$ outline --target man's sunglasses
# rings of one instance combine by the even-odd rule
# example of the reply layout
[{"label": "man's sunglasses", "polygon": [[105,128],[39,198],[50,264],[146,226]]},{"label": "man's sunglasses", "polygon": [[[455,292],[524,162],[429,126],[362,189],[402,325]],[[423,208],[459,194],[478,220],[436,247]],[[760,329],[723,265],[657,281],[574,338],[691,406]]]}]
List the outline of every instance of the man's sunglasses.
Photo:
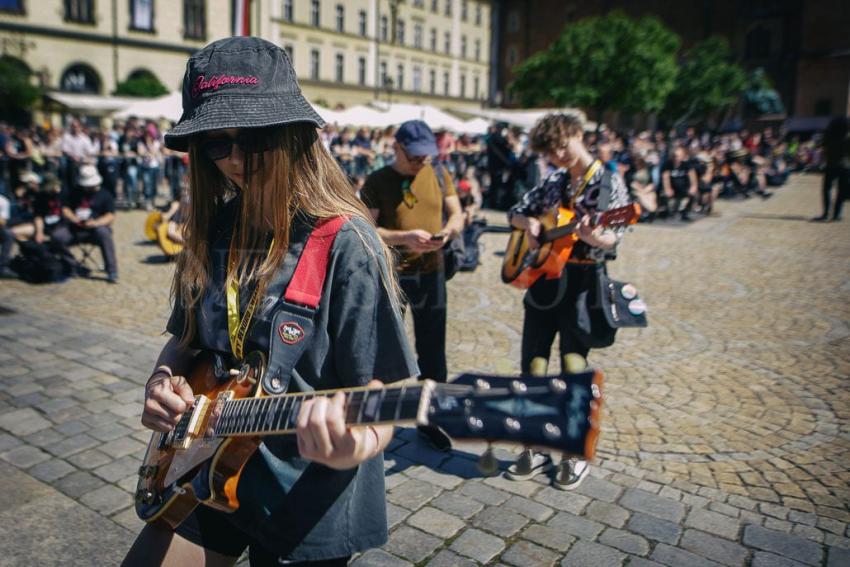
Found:
[{"label": "man's sunglasses", "polygon": [[247,129],[238,131],[234,137],[220,136],[201,139],[200,144],[200,149],[210,160],[217,161],[228,158],[232,152],[233,144],[237,145],[245,154],[259,153],[279,147],[279,138],[267,129]]}]

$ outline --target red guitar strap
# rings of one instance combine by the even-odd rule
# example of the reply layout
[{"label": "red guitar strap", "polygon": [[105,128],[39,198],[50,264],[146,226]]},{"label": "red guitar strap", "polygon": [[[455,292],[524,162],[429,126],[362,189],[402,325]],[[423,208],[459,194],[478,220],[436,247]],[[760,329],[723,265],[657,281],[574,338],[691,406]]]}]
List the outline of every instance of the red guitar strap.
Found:
[{"label": "red guitar strap", "polygon": [[315,309],[319,305],[331,250],[337,234],[348,219],[344,217],[334,217],[319,220],[311,233],[299,259],[297,266],[283,298],[288,302],[302,305]]}]

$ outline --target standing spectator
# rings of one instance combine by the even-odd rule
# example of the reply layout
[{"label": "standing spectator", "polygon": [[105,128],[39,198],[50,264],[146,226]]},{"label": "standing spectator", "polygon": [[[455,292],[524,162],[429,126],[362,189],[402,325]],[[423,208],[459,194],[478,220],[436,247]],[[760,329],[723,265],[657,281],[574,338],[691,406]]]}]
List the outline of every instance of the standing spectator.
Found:
[{"label": "standing spectator", "polygon": [[95,136],[94,144],[98,155],[97,165],[97,169],[103,180],[103,189],[107,192],[114,198],[116,197],[117,183],[120,173],[120,169],[118,149],[118,145],[116,141],[112,139],[108,133],[102,131],[98,131]]},{"label": "standing spectator", "polygon": [[131,117],[127,122],[124,129],[124,133],[119,142],[119,148],[122,158],[122,170],[124,199],[128,207],[138,206],[138,158],[139,132],[135,125],[135,119]]},{"label": "standing spectator", "polygon": [[0,193],[0,278],[13,278],[18,276],[8,266],[15,237],[9,226],[11,211],[11,205],[10,201],[4,194]]},{"label": "standing spectator", "polygon": [[360,128],[357,133],[352,143],[352,150],[354,158],[354,169],[353,167],[354,178],[364,177],[369,173],[371,165],[374,160],[374,153],[372,147],[372,143],[367,131],[365,128]]},{"label": "standing spectator", "polygon": [[62,138],[61,145],[61,149],[63,154],[66,159],[66,168],[64,182],[64,186],[66,191],[73,187],[80,166],[85,163],[95,158],[97,152],[93,143],[89,136],[83,131],[79,120],[75,118],[71,120],[69,129]]},{"label": "standing spectator", "polygon": [[344,128],[339,135],[331,143],[330,149],[343,171],[349,179],[352,179],[354,174],[354,158],[351,132],[349,128]]},{"label": "standing spectator", "polygon": [[[671,159],[663,166],[662,173],[663,192],[667,203],[667,214],[673,214],[680,213],[682,221],[689,222],[693,220],[689,215],[698,193],[696,174],[686,156],[686,150],[678,145],[674,150]],[[685,207],[681,207],[681,200],[685,200]]]},{"label": "standing spectator", "polygon": [[[822,189],[823,214],[815,219],[817,221],[828,221],[832,210],[831,221],[840,221],[843,201],[850,197],[850,126],[846,117],[836,117],[829,124],[824,134],[823,142],[825,158],[825,166]],[[834,204],[831,197],[832,187],[837,180],[838,190]]]},{"label": "standing spectator", "polygon": [[[416,349],[421,377],[446,383],[447,373],[445,342],[446,338],[447,301],[442,248],[450,240],[458,236],[463,228],[463,217],[460,203],[450,176],[442,167],[433,167],[428,161],[438,155],[434,136],[426,123],[415,120],[403,123],[396,133],[395,160],[393,164],[375,172],[366,179],[361,195],[378,226],[378,233],[387,244],[401,249],[401,260],[397,267],[400,285],[413,316]],[[437,448],[447,450],[451,445],[450,439],[435,426],[420,428],[421,433]],[[443,175],[442,183],[436,176]]]},{"label": "standing spectator", "polygon": [[31,169],[33,152],[33,143],[32,138],[28,129],[20,129],[15,131],[7,138],[5,151],[8,157],[9,178],[13,187],[18,185],[22,174]]},{"label": "standing spectator", "polygon": [[507,124],[501,122],[491,129],[487,142],[487,155],[488,171],[490,178],[490,187],[486,194],[489,206],[493,208],[505,208],[509,198],[508,194],[511,190],[507,187],[506,178],[510,173],[514,158],[509,142],[506,136]]},{"label": "standing spectator", "polygon": [[141,163],[140,168],[143,184],[144,204],[146,210],[152,211],[156,197],[162,157],[161,144],[155,129],[146,128],[143,133],[143,137],[139,141],[137,147],[137,152],[140,158]]}]

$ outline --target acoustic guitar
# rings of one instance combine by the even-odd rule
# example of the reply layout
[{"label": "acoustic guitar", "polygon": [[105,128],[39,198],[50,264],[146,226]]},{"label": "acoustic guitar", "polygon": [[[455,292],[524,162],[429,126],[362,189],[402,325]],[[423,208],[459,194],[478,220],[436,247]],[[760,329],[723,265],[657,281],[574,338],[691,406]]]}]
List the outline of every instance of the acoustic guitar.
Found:
[{"label": "acoustic guitar", "polygon": [[165,256],[172,258],[179,254],[183,249],[183,245],[171,239],[168,235],[168,228],[169,222],[162,222],[156,227],[157,237],[157,243]]},{"label": "acoustic guitar", "polygon": [[[502,281],[525,290],[542,277],[550,279],[559,277],[571,254],[574,246],[578,239],[576,234],[580,221],[572,210],[561,206],[557,211],[553,211],[538,218],[542,225],[538,248],[531,248],[527,233],[524,229],[512,228],[504,256],[501,273]],[[593,214],[590,223],[594,226],[618,227],[633,224],[640,218],[640,206],[635,203],[626,206]]]},{"label": "acoustic guitar", "polygon": [[144,226],[144,234],[147,239],[152,242],[156,242],[158,238],[157,235],[157,229],[163,220],[163,216],[162,212],[158,210],[154,210],[147,215]]},{"label": "acoustic guitar", "polygon": [[[314,397],[334,395],[336,390],[266,396],[261,386],[266,361],[263,354],[255,352],[248,355],[237,376],[217,374],[211,356],[201,354],[187,380],[196,395],[194,404],[170,433],[154,432],[140,470],[134,508],[143,521],[174,527],[184,520],[199,503],[228,513],[238,509],[237,488],[243,468],[260,443],[263,436],[294,434],[301,403]],[[409,385],[389,385],[381,389],[354,388],[341,390],[346,394],[345,422],[351,425],[396,424],[439,425],[453,438],[508,442],[550,449],[592,460],[599,433],[603,377],[599,371],[589,370],[578,373],[545,377],[520,378],[467,374],[446,385],[427,380]]]}]

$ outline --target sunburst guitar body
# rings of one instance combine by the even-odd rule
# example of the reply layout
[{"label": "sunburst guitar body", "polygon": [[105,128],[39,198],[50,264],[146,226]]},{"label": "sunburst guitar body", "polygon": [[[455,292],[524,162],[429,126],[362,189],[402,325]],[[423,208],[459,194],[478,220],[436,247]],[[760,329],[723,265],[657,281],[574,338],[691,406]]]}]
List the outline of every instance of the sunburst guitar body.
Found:
[{"label": "sunburst guitar body", "polygon": [[183,245],[171,239],[168,234],[168,227],[171,222],[162,222],[156,227],[157,235],[157,242],[164,255],[170,258],[177,256],[183,249]]},{"label": "sunburst guitar body", "polygon": [[[504,256],[501,273],[502,282],[525,290],[541,278],[551,279],[558,278],[569,260],[578,237],[576,232],[580,222],[574,211],[565,207],[561,207],[537,218],[541,224],[541,232],[538,239],[539,246],[532,249],[526,230],[515,228],[511,232]],[[594,214],[591,219],[591,224],[595,226],[618,227],[635,223],[640,216],[640,206],[635,203],[622,207]]]}]

